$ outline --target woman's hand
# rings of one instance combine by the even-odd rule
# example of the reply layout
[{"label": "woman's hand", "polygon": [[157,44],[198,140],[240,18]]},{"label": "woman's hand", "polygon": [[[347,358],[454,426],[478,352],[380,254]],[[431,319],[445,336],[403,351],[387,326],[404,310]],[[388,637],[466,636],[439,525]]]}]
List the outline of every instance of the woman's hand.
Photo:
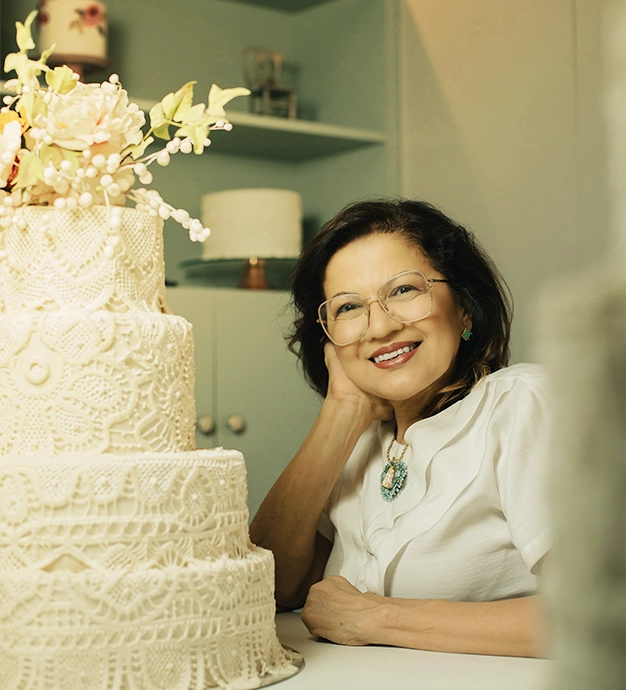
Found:
[{"label": "woman's hand", "polygon": [[339,644],[357,646],[367,645],[371,643],[367,633],[367,619],[372,610],[379,606],[382,598],[371,592],[362,593],[341,576],[331,576],[311,586],[301,616],[304,623],[312,634]]},{"label": "woman's hand", "polygon": [[327,342],[324,349],[325,361],[329,374],[329,382],[327,398],[335,399],[340,402],[349,402],[354,403],[368,415],[370,419],[387,420],[393,418],[393,409],[390,403],[386,400],[367,394],[355,385],[346,374],[336,353],[333,343]]}]

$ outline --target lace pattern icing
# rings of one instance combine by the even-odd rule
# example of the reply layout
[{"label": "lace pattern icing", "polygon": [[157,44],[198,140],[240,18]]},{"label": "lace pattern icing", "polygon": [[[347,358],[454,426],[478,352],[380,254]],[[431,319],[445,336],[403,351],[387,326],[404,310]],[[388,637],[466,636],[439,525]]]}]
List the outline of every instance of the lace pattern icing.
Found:
[{"label": "lace pattern icing", "polygon": [[187,450],[195,448],[195,415],[192,326],[182,318],[170,314],[165,303],[161,221],[135,209],[121,209],[119,229],[110,225],[110,211],[104,207],[70,210],[27,207],[19,211],[27,226],[22,230],[15,222],[0,235],[7,253],[0,263],[0,454],[58,456],[66,453],[99,452],[122,453]]},{"label": "lace pattern icing", "polygon": [[89,457],[58,458],[53,462],[37,459],[3,458],[0,467],[0,571],[44,569],[50,571],[70,567],[75,570],[92,569],[132,570],[161,569],[174,565],[182,567],[196,559],[243,558],[252,548],[249,538],[245,461],[238,451],[200,450],[194,452],[162,454],[138,454],[128,458],[112,455]]},{"label": "lace pattern icing", "polygon": [[301,657],[282,648],[274,632],[273,555],[250,544],[247,522],[245,463],[237,451],[193,451],[195,410],[192,331],[185,319],[171,315],[165,303],[161,221],[134,209],[123,209],[120,228],[113,228],[107,208],[66,211],[31,206],[20,211],[27,224],[24,230],[13,223],[0,237],[5,252],[0,264],[0,675],[1,690],[203,690],[214,687],[251,688],[293,675]]},{"label": "lace pattern icing", "polygon": [[192,327],[183,317],[135,310],[124,313],[113,313],[103,309],[92,311],[63,309],[0,314],[0,454],[58,456],[64,453],[104,452],[119,453],[186,450],[195,448],[195,417],[193,343]]},{"label": "lace pattern icing", "polygon": [[145,311],[161,311],[165,301],[162,220],[131,208],[122,209],[121,228],[115,229],[110,226],[109,210],[104,206],[87,209],[61,210],[37,206],[29,206],[17,211],[27,224],[23,230],[14,223],[0,234],[7,255],[0,263],[0,312],[45,309],[63,307],[93,310],[101,307],[111,311],[122,311],[129,308]]},{"label": "lace pattern icing", "polygon": [[223,558],[213,563],[193,562],[182,568],[175,566],[135,573],[126,571],[34,572],[27,580],[19,572],[3,573],[0,585],[0,642],[4,662],[0,665],[0,686],[5,690],[109,690],[202,690],[208,687],[249,688],[258,686],[264,676],[286,677],[296,672],[292,662],[299,656],[282,649],[275,635],[273,593],[273,558],[270,552],[254,547],[244,560]]}]

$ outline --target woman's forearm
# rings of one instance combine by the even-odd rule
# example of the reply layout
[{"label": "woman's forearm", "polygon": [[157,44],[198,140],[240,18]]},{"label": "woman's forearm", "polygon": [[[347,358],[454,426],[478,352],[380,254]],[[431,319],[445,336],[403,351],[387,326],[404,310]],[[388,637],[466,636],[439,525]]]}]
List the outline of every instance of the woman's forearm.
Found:
[{"label": "woman's forearm", "polygon": [[528,657],[546,656],[547,652],[547,626],[542,597],[538,595],[490,602],[460,602],[445,600],[416,600],[379,597],[378,605],[362,617],[363,634],[370,644],[382,644],[434,651]]},{"label": "woman's forearm", "polygon": [[[316,553],[316,531],[320,516],[343,467],[361,434],[367,426],[368,417],[353,405],[326,400],[312,429],[299,451],[283,472],[261,505],[250,526],[251,539],[255,543],[273,551],[276,564],[276,597],[278,602],[287,606],[297,598],[303,583],[314,564]],[[329,552],[317,548],[317,556],[327,559]]]}]

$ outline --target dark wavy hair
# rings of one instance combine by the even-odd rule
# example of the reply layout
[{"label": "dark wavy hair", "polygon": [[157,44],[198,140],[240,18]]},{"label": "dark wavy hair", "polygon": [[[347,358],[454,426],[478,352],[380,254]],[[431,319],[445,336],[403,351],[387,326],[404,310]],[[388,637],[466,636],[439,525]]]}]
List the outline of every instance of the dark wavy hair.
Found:
[{"label": "dark wavy hair", "polygon": [[353,203],[342,210],[322,228],[303,250],[291,278],[292,298],[295,314],[294,328],[288,339],[290,350],[299,357],[305,376],[311,387],[323,396],[327,394],[328,376],[323,349],[328,339],[318,321],[318,307],[325,299],[323,284],[328,263],[336,252],[357,239],[376,233],[397,235],[418,247],[436,270],[443,275],[462,306],[471,317],[473,333],[470,340],[461,342],[449,382],[430,402],[423,415],[428,416],[438,412],[464,397],[482,377],[507,365],[510,357],[509,343],[513,307],[509,289],[493,263],[471,233],[428,203],[403,199],[380,199]]}]

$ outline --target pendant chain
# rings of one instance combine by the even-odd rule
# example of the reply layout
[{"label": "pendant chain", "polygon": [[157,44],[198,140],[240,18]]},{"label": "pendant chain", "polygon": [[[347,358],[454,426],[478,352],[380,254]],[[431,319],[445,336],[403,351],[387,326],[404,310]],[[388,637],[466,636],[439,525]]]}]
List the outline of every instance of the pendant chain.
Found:
[{"label": "pendant chain", "polygon": [[386,455],[387,461],[393,465],[402,461],[407,450],[409,446],[408,444],[405,444],[400,456],[392,459],[390,455],[390,452],[394,442],[394,438],[392,437],[391,441],[387,449]]}]

